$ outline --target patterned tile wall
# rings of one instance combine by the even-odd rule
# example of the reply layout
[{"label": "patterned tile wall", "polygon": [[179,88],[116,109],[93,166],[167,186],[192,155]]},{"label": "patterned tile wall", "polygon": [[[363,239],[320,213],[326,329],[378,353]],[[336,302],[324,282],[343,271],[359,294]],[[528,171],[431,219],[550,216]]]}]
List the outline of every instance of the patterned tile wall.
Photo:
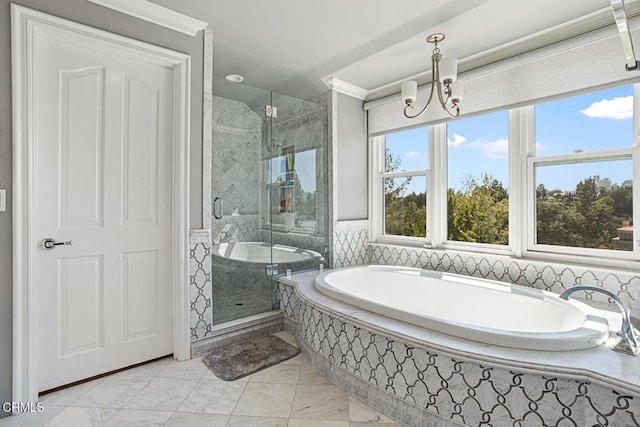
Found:
[{"label": "patterned tile wall", "polygon": [[189,275],[190,313],[191,342],[197,341],[211,335],[211,330],[213,321],[212,300],[211,263],[211,234],[210,230],[195,230],[190,230]]},{"label": "patterned tile wall", "polygon": [[368,263],[368,256],[366,248],[369,242],[368,221],[337,221],[334,225],[334,229],[333,233],[334,239],[334,268],[338,268],[355,265],[360,265]]},{"label": "patterned tile wall", "polygon": [[[635,272],[512,258],[503,256],[478,253],[468,253],[368,243],[368,221],[339,221],[334,228],[334,268],[353,265],[370,264],[397,265],[454,273],[513,283],[559,293],[570,287],[580,284],[602,287],[614,293],[629,305],[633,305],[640,290],[640,276]],[[609,303],[606,296],[598,293],[584,292],[584,298],[604,303]]]},{"label": "patterned tile wall", "polygon": [[281,283],[281,308],[288,322],[295,325],[298,339],[304,349],[310,352],[314,365],[339,385],[388,415],[410,426],[445,425],[489,426],[640,426],[640,396],[584,379],[566,378],[550,372],[521,372],[516,369],[492,366],[436,351],[425,345],[416,345],[395,337],[372,331],[345,318],[325,312],[322,308],[299,298],[293,285]]}]

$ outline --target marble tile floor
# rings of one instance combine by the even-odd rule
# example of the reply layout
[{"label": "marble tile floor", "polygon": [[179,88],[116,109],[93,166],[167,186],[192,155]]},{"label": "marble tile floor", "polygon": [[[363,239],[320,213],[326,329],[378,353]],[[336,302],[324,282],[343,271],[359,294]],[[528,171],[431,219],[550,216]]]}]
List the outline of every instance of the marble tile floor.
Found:
[{"label": "marble tile floor", "polygon": [[[226,382],[215,377],[202,362],[201,358],[180,362],[167,358],[42,396],[39,400],[45,405],[42,413],[27,413],[0,419],[0,427],[71,426],[180,426],[197,427],[201,426],[300,427],[354,427],[372,424],[379,426],[396,426],[400,425],[354,398],[331,383],[313,368],[306,357],[301,354],[289,360],[233,382]],[[277,335],[289,342],[295,342],[291,335],[282,332]]]}]

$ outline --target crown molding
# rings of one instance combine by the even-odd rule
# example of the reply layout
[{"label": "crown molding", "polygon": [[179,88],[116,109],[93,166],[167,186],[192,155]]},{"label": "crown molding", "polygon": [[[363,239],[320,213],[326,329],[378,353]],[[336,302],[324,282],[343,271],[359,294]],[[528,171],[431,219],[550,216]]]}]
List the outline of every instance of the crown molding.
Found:
[{"label": "crown molding", "polygon": [[164,7],[146,0],[88,0],[88,1],[149,22],[189,35],[193,37],[201,30],[207,27],[208,23],[199,20]]},{"label": "crown molding", "polygon": [[360,87],[344,81],[338,79],[334,77],[329,77],[322,79],[326,86],[331,89],[344,94],[355,98],[360,100],[364,100],[368,96],[369,91]]}]

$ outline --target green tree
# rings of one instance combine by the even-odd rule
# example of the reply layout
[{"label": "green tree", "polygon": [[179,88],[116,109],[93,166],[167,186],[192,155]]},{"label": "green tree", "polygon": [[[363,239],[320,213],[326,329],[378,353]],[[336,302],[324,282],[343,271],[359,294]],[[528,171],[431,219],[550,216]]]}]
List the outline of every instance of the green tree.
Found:
[{"label": "green tree", "polygon": [[558,245],[567,245],[567,242],[575,242],[580,239],[581,232],[584,228],[584,218],[580,215],[576,211],[568,208],[563,201],[553,197],[548,198],[538,198],[537,203],[537,243],[541,244]]},{"label": "green tree", "polygon": [[[385,234],[394,235],[420,237],[426,237],[426,193],[414,193],[406,194],[407,188],[411,181],[411,177],[404,177],[400,178],[387,178],[384,183],[385,197]],[[387,147],[385,151],[385,172],[394,172],[399,168],[401,161],[400,156],[394,156]]]},{"label": "green tree", "polygon": [[479,179],[467,176],[460,190],[448,189],[448,239],[454,241],[484,243],[504,245],[508,244],[508,192],[500,181],[487,174],[483,174]]},{"label": "green tree", "polygon": [[[411,177],[405,177],[407,178],[385,179],[385,196],[390,195],[395,198],[403,196],[407,188],[411,181]],[[401,163],[401,158],[398,156],[394,156],[388,148],[385,148],[385,172],[396,172]]]},{"label": "green tree", "polygon": [[620,219],[620,224],[624,220],[632,218],[633,214],[633,195],[632,189],[633,185],[631,180],[626,180],[619,184],[613,184],[608,195],[613,199],[613,207],[616,214]]},{"label": "green tree", "polygon": [[536,196],[536,209],[537,243],[542,244],[589,248],[614,249],[614,238],[617,234],[617,228],[621,227],[624,221],[632,221],[632,181],[625,181],[621,184],[615,184],[608,178],[602,179],[598,176],[592,176],[580,181],[573,192],[569,192],[558,190],[547,191],[543,188],[538,187]]}]

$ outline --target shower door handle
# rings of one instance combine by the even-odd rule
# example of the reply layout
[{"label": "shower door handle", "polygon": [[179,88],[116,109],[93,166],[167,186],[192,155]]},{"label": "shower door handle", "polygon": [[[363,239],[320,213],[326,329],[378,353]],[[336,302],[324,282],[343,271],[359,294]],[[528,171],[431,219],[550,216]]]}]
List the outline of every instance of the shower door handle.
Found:
[{"label": "shower door handle", "polygon": [[[215,219],[222,219],[223,215],[223,201],[224,200],[219,197],[215,197],[213,203],[213,215]],[[219,205],[219,214],[216,208],[218,207]]]}]

